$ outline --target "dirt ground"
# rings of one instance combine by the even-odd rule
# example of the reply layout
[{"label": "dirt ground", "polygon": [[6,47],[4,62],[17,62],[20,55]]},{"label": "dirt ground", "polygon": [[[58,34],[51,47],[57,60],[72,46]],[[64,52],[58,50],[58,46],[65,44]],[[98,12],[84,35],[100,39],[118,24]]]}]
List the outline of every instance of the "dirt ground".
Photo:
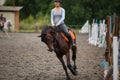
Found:
[{"label": "dirt ground", "polygon": [[[9,33],[10,38],[5,37],[1,38],[0,39],[0,80],[65,80],[66,78],[65,73],[60,62],[59,61],[56,57],[55,53],[53,51],[52,53],[47,51],[47,47],[42,41],[41,43],[41,39],[35,36],[38,36],[38,33]],[[88,35],[84,34],[78,34],[77,37],[77,45],[78,49],[77,56],[77,66],[78,74],[77,76],[73,76],[71,72],[68,69],[69,73],[69,74],[72,80],[103,80],[103,74],[102,69],[99,64],[100,64],[104,57],[104,50],[103,48],[99,48],[91,45],[87,43]],[[64,58],[65,60],[65,57]]]}]

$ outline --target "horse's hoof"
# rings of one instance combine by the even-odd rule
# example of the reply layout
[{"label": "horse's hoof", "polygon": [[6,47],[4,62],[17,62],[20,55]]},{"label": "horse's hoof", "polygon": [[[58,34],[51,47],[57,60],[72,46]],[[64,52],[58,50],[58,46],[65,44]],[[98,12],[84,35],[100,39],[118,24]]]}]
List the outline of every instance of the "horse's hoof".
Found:
[{"label": "horse's hoof", "polygon": [[73,69],[76,70],[78,68],[75,66],[73,66]]},{"label": "horse's hoof", "polygon": [[65,79],[68,80],[72,80],[69,78]]},{"label": "horse's hoof", "polygon": [[74,76],[78,75],[78,72],[76,70],[73,74]]}]

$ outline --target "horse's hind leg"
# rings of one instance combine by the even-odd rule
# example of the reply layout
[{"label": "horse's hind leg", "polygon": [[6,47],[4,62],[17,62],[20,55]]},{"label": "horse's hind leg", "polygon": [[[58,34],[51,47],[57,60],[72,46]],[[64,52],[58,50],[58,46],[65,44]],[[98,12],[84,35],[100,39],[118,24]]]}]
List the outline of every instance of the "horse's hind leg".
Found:
[{"label": "horse's hind leg", "polygon": [[59,59],[63,66],[63,68],[65,71],[67,77],[66,80],[71,80],[68,74],[67,68],[64,61],[62,57],[58,56],[56,57]]},{"label": "horse's hind leg", "polygon": [[77,69],[76,64],[76,59],[77,47],[76,46],[72,46],[72,59],[74,63],[73,67],[76,72],[76,67]]},{"label": "horse's hind leg", "polygon": [[77,73],[74,69],[70,62],[70,54],[68,54],[70,53],[66,54],[67,62],[67,66],[72,73],[73,75],[77,75]]}]

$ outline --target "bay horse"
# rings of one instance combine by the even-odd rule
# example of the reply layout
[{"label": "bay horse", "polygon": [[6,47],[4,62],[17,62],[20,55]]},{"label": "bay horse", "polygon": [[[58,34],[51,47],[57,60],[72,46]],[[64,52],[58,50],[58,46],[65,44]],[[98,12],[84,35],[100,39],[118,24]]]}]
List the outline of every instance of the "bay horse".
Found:
[{"label": "bay horse", "polygon": [[[72,67],[70,60],[70,48],[68,47],[68,43],[63,37],[61,33],[62,33],[56,26],[56,28],[51,26],[47,26],[43,28],[40,36],[37,37],[41,37],[41,41],[45,43],[48,47],[48,51],[52,52],[53,50],[55,52],[57,57],[60,61],[62,64],[63,68],[65,71],[66,76],[66,80],[71,80],[67,70],[67,67],[68,67],[70,71],[71,71],[73,75],[77,75],[76,64],[76,55],[77,49],[76,45],[72,46],[71,50],[72,52],[72,59],[74,63],[74,64]],[[66,57],[67,65],[66,67],[65,63],[63,59],[64,54]],[[76,44],[76,39],[74,41]]]}]

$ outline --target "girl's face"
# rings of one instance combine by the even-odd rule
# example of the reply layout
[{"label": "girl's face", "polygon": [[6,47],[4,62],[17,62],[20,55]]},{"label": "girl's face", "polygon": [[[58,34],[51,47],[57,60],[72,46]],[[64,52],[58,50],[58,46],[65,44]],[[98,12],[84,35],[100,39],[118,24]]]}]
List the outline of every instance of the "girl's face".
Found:
[{"label": "girl's face", "polygon": [[56,7],[60,7],[60,2],[54,2]]}]

